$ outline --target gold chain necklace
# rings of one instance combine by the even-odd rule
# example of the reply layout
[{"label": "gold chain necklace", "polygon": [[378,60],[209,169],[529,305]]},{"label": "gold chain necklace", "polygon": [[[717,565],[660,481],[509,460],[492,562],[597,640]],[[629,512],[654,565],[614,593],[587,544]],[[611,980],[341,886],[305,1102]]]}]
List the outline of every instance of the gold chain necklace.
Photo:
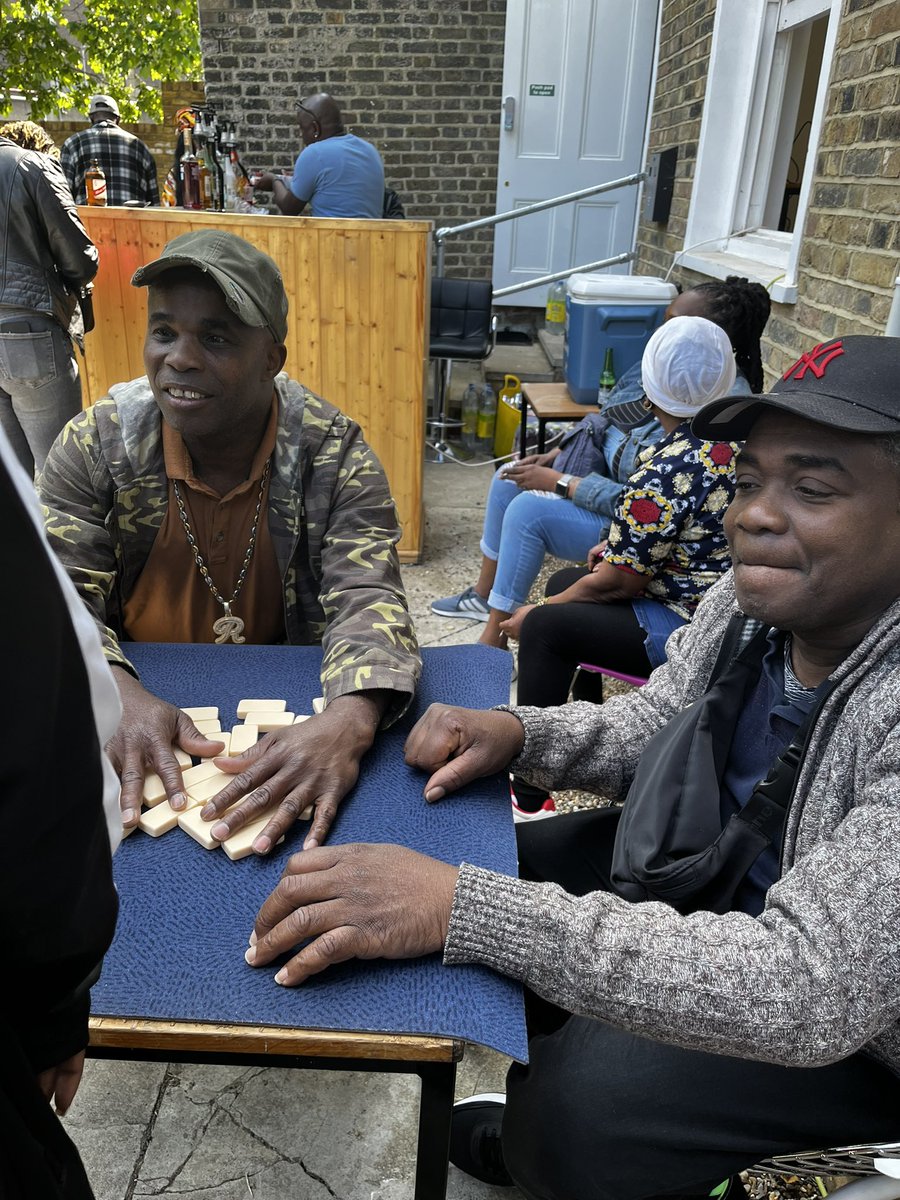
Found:
[{"label": "gold chain necklace", "polygon": [[262,502],[271,461],[267,460],[263,472],[249,542],[232,596],[227,602],[217,589],[201,555],[188,518],[177,480],[171,479],[181,520],[190,547],[201,575],[216,601],[223,607],[225,615],[217,619],[212,626],[216,644],[222,644],[229,640],[238,644],[245,643],[246,639],[242,635],[245,625],[244,621],[232,613],[231,609],[241,590],[254,552]]}]

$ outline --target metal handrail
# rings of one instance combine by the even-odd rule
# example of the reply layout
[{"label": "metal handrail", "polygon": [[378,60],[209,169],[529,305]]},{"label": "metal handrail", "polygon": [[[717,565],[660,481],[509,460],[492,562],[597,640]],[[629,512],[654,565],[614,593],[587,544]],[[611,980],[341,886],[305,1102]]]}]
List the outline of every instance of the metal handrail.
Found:
[{"label": "metal handrail", "polygon": [[[446,238],[474,230],[491,226],[586,197],[622,187],[636,185],[648,177],[646,172],[638,172],[619,179],[595,185],[573,192],[502,213],[468,222],[454,227],[445,227],[437,230],[434,236],[437,247],[436,256],[436,272],[439,276],[443,274],[444,257],[444,242]],[[544,277],[539,281],[532,281],[522,287],[534,286],[536,282],[543,282],[552,277]],[[551,278],[564,277],[572,271],[568,271]],[[513,290],[521,290],[517,284]],[[503,289],[503,295],[510,289]]]},{"label": "metal handrail", "polygon": [[492,290],[492,300],[519,291],[564,279],[575,273],[593,271],[622,263],[631,261],[636,258],[636,251],[628,251],[616,256],[590,263],[571,267],[559,272],[538,277],[500,289]]}]

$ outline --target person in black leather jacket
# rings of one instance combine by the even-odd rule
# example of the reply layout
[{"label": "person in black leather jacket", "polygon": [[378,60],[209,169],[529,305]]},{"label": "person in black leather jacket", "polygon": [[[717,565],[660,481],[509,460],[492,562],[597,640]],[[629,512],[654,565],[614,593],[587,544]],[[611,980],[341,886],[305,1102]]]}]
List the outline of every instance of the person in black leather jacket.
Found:
[{"label": "person in black leather jacket", "polygon": [[9,138],[0,138],[0,239],[5,251],[0,263],[0,423],[24,468],[32,473],[41,469],[48,450],[65,423],[81,410],[81,390],[72,340],[83,348],[83,324],[78,294],[97,274],[99,256],[80,219],[60,165],[50,155],[23,149]]}]

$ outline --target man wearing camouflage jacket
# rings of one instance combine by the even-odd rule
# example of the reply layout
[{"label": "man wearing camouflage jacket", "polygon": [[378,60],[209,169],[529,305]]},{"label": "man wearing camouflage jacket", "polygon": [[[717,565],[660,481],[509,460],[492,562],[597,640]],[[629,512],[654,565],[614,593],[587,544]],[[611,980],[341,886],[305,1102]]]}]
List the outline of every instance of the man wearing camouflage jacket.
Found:
[{"label": "man wearing camouflage jacket", "polygon": [[[50,542],[97,621],[123,699],[124,719],[109,751],[121,777],[124,826],[137,822],[145,772],[158,771],[174,809],[186,805],[174,748],[209,756],[215,749],[185,714],[145,692],[118,641],[244,641],[262,643],[323,644],[322,684],[327,710],[310,721],[274,733],[234,763],[239,776],[203,809],[222,839],[265,810],[273,817],[253,846],[264,854],[309,804],[316,808],[305,846],[321,844],[378,728],[403,713],[415,689],[421,665],[395,554],[400,528],[384,471],[353,421],[280,371],[285,359],[287,300],[277,265],[234,234],[209,230],[182,235],[133,277],[136,286],[150,285],[145,377],[119,386],[66,427],[48,457],[40,482]],[[225,810],[244,794],[248,798],[225,816]]]}]

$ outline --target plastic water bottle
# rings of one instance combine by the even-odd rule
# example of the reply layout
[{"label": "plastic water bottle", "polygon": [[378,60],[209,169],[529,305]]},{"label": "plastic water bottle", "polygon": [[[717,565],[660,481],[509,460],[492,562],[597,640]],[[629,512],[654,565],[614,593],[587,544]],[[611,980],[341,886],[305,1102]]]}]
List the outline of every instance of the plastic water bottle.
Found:
[{"label": "plastic water bottle", "polygon": [[462,418],[461,443],[464,449],[473,451],[477,448],[478,428],[478,418],[480,403],[479,390],[474,383],[470,383],[463,394],[462,403]]},{"label": "plastic water bottle", "polygon": [[565,327],[566,297],[566,281],[560,280],[551,285],[548,290],[545,314],[545,328],[547,333],[558,334],[563,334]]},{"label": "plastic water bottle", "polygon": [[479,449],[491,456],[493,452],[493,446],[497,404],[495,392],[490,383],[486,383],[482,386],[479,402],[477,424],[477,444]]}]

